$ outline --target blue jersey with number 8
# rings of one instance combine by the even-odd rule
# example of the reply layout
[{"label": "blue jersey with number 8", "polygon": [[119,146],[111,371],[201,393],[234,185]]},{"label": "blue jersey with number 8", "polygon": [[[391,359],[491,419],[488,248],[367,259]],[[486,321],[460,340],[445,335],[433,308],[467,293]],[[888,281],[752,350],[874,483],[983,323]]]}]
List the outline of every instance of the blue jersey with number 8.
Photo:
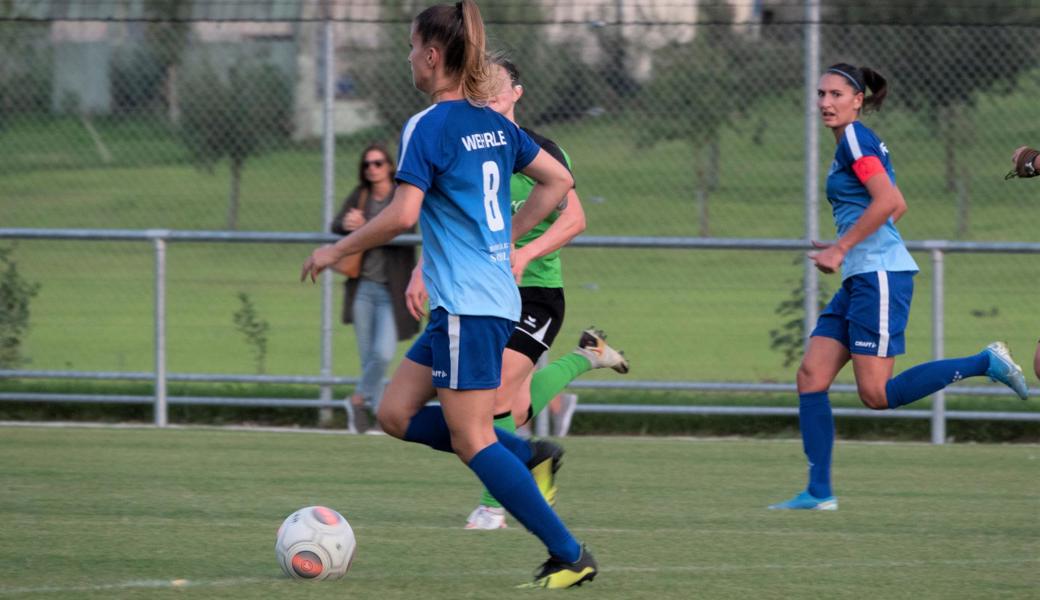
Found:
[{"label": "blue jersey with number 8", "polygon": [[539,152],[539,146],[512,122],[490,109],[474,107],[465,100],[452,100],[438,103],[413,116],[402,131],[396,180],[419,187],[425,194],[420,216],[420,225],[423,242],[423,279],[430,297],[430,309],[443,308],[450,314],[492,316],[518,321],[520,314],[520,298],[510,267],[511,230],[509,181],[512,174],[527,166]]}]

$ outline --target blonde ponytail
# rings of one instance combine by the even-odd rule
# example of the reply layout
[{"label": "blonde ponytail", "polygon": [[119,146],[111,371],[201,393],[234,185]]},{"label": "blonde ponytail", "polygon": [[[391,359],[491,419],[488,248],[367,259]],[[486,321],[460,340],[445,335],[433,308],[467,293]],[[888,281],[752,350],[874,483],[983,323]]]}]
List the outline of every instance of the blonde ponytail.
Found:
[{"label": "blonde ponytail", "polygon": [[461,7],[463,32],[462,40],[465,45],[463,63],[461,71],[461,84],[464,97],[474,106],[487,106],[495,93],[496,88],[486,51],[486,37],[484,24],[479,9],[473,0],[463,0],[456,5]]},{"label": "blonde ponytail", "polygon": [[479,9],[473,0],[463,0],[453,5],[441,4],[432,6],[419,13],[414,22],[415,31],[424,43],[433,43],[439,46],[443,52],[445,73],[456,78],[466,99],[475,106],[486,106],[497,91],[490,64],[486,55],[486,40],[484,24]]}]

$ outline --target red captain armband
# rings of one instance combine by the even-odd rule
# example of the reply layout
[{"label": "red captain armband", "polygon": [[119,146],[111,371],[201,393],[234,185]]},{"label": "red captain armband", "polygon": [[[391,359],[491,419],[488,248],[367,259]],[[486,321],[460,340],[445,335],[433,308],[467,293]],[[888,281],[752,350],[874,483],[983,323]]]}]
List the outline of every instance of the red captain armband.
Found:
[{"label": "red captain armband", "polygon": [[852,168],[861,183],[866,183],[872,177],[880,173],[886,173],[885,169],[880,160],[877,156],[870,155],[861,157],[852,164]]}]

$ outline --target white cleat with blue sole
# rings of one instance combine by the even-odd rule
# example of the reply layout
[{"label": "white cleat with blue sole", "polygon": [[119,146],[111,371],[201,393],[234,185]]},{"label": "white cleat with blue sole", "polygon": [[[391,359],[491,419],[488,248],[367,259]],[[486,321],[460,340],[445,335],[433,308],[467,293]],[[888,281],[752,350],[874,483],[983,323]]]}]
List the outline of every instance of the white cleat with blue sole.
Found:
[{"label": "white cleat with blue sole", "polygon": [[832,496],[824,498],[818,498],[811,495],[808,491],[804,491],[787,501],[775,504],[769,505],[769,510],[805,510],[834,511],[838,510],[838,501],[836,497]]}]

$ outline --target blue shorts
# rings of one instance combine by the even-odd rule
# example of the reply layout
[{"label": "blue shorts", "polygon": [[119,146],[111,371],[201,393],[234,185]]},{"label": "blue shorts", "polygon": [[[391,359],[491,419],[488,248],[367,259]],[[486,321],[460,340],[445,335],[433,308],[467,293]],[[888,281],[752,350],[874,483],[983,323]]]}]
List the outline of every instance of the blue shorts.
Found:
[{"label": "blue shorts", "polygon": [[517,324],[513,321],[499,317],[481,316],[450,315],[444,308],[437,308],[431,311],[428,326],[405,355],[408,359],[432,369],[432,380],[434,388],[447,388],[457,390],[497,389],[501,383],[502,356],[506,345]]},{"label": "blue shorts", "polygon": [[916,272],[906,271],[889,272],[879,271],[854,275],[844,280],[842,286],[821,314],[816,326],[811,335],[832,338],[842,343],[851,353],[884,357],[896,356],[905,352],[905,334],[913,292],[913,278]]}]

